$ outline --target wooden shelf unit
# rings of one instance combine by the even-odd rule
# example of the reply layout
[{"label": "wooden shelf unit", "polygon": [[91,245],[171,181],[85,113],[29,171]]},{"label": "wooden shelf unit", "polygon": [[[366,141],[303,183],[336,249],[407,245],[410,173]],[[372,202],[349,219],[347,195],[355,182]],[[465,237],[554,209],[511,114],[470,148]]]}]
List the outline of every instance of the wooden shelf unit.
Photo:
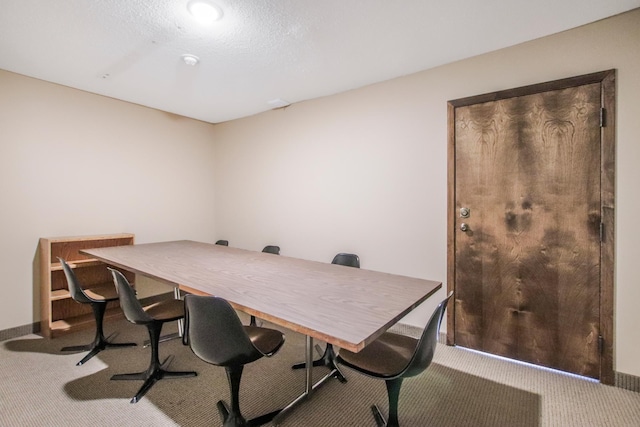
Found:
[{"label": "wooden shelf unit", "polygon": [[[94,318],[90,304],[80,304],[72,299],[68,290],[66,278],[57,257],[64,259],[74,271],[82,286],[89,288],[104,283],[113,283],[112,277],[103,262],[79,253],[79,250],[103,247],[121,246],[134,244],[134,234],[122,233],[121,234],[69,237],[41,238],[39,244],[40,258],[41,332],[43,336],[52,338],[67,333],[94,326]],[[108,304],[105,316],[105,321],[115,317],[123,317],[117,300]],[[136,275],[127,271],[122,271],[132,284]]]}]

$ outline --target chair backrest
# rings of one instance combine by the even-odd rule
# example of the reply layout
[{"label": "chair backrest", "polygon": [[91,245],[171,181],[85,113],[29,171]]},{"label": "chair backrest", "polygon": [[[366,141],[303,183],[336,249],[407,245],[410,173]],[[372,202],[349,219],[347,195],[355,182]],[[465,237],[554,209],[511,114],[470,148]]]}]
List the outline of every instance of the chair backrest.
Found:
[{"label": "chair backrest", "polygon": [[229,241],[227,240],[219,240],[214,243],[217,245],[227,246],[229,245]]},{"label": "chair backrest", "polygon": [[448,303],[454,292],[450,292],[448,296],[436,307],[422,334],[412,358],[407,366],[399,376],[404,377],[409,377],[417,375],[424,371],[431,364],[436,347],[440,326]]},{"label": "chair backrest", "polygon": [[72,298],[76,301],[80,303],[89,303],[94,302],[84,292],[73,270],[64,259],[58,258],[61,264],[63,270],[66,277],[67,282],[69,291]]},{"label": "chair backrest", "polygon": [[334,264],[353,267],[360,268],[360,261],[358,255],[354,254],[346,253],[338,253],[333,259],[331,263]]},{"label": "chair backrest", "polygon": [[268,245],[263,248],[262,252],[267,253],[269,253],[279,255],[280,253],[280,247],[278,246],[272,245]]},{"label": "chair backrest", "polygon": [[261,356],[251,342],[236,312],[226,300],[218,297],[208,296],[185,295],[185,318],[183,343],[189,345],[196,356],[209,363],[220,366],[228,366],[249,363]]},{"label": "chair backrest", "polygon": [[120,305],[128,321],[137,324],[147,324],[152,322],[155,320],[143,310],[142,306],[136,296],[135,292],[124,275],[120,271],[108,267],[108,269],[112,274],[119,297]]}]

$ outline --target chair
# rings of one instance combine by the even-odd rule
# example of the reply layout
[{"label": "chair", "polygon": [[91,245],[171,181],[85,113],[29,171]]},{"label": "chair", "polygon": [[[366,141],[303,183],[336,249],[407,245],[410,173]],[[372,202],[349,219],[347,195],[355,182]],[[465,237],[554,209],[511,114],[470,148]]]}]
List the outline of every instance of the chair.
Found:
[{"label": "chair", "polygon": [[189,371],[176,372],[165,370],[159,360],[159,342],[162,326],[166,322],[175,321],[184,317],[184,304],[182,300],[165,300],[143,307],[137,299],[133,289],[123,274],[117,270],[110,268],[120,299],[120,303],[126,318],[132,323],[147,326],[151,344],[151,357],[149,366],[147,370],[139,373],[121,374],[113,375],[110,380],[144,380],[143,384],[136,395],[131,399],[130,403],[137,403],[157,381],[166,378],[191,377],[196,376],[197,372]]},{"label": "chair", "polygon": [[227,301],[219,297],[189,295],[185,296],[185,332],[182,343],[189,345],[194,354],[207,363],[225,367],[231,398],[231,409],[221,399],[217,405],[224,427],[239,426],[256,426],[270,422],[280,411],[275,411],[248,421],[241,414],[239,403],[240,383],[244,365],[255,361],[265,356],[269,357],[277,353],[284,343],[284,335],[278,330],[249,326],[243,326],[235,311]]},{"label": "chair", "polygon": [[333,259],[331,263],[333,264],[347,266],[356,268],[360,268],[360,261],[358,255],[354,254],[346,253],[338,253]]},{"label": "chair", "polygon": [[454,292],[451,292],[436,308],[425,328],[419,340],[409,337],[389,332],[385,332],[376,340],[357,353],[341,349],[337,357],[337,362],[355,370],[367,376],[385,380],[388,395],[389,413],[388,420],[385,422],[378,407],[374,404],[371,408],[378,426],[399,427],[397,411],[400,388],[404,379],[415,376],[423,372],[431,363],[436,347],[440,326],[447,305]]},{"label": "chair", "polygon": [[[262,252],[264,253],[268,253],[278,255],[280,254],[280,247],[278,246],[272,245],[268,245],[263,248]],[[255,315],[251,315],[250,320],[250,326],[258,326],[257,323]]]},{"label": "chair", "polygon": [[217,245],[227,246],[229,245],[229,241],[227,240],[219,240],[214,243]]},{"label": "chair", "polygon": [[[312,362],[312,366],[316,367],[321,366],[326,366],[331,369],[335,369],[337,373],[337,378],[342,382],[346,382],[346,379],[335,363],[335,357],[336,359],[335,351],[331,343],[327,343],[325,349],[320,358]],[[356,268],[360,268],[360,261],[358,255],[347,253],[338,253],[333,259],[331,263],[332,264],[347,266]],[[305,362],[293,364],[292,369],[302,369],[306,366]],[[316,349],[320,352],[318,345]]]},{"label": "chair", "polygon": [[280,254],[280,247],[278,246],[272,245],[268,245],[263,248],[262,252],[267,253],[278,255]]},{"label": "chair", "polygon": [[135,346],[135,343],[111,343],[105,338],[103,330],[103,321],[107,303],[118,299],[118,295],[115,289],[111,283],[106,283],[94,286],[84,289],[79,282],[73,270],[64,259],[58,258],[62,266],[67,282],[69,291],[72,299],[81,304],[90,304],[93,311],[96,324],[96,330],[95,337],[92,343],[85,345],[64,347],[60,351],[90,351],[75,366],[79,366],[85,363],[94,356],[106,348]]}]

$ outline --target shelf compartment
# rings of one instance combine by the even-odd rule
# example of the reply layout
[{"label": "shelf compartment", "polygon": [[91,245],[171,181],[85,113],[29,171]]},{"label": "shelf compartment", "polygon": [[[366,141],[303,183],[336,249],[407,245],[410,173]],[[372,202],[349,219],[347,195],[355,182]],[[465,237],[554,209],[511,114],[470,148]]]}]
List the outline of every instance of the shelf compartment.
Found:
[{"label": "shelf compartment", "polygon": [[[74,271],[79,281],[84,288],[89,289],[101,283],[112,282],[112,278],[107,269],[107,265],[96,259],[79,253],[80,250],[93,248],[132,245],[134,244],[134,234],[126,233],[87,236],[40,238],[39,245],[40,305],[40,314],[41,334],[46,337],[54,337],[95,324],[92,311],[90,305],[78,303],[72,299],[67,286],[66,278],[58,257],[64,259]],[[121,317],[122,313],[116,300],[108,304],[105,321],[117,315]],[[135,274],[128,272],[123,272],[130,282],[134,282]]]},{"label": "shelf compartment", "polygon": [[70,293],[68,290],[64,289],[58,289],[60,290],[55,290],[51,291],[50,301],[55,301],[72,298],[71,297]]},{"label": "shelf compartment", "polygon": [[[72,269],[76,269],[86,267],[91,267],[101,265],[104,263],[96,259],[84,259],[82,260],[75,260],[67,263]],[[52,262],[50,270],[52,271],[61,271],[62,267],[61,263],[57,262]]]}]

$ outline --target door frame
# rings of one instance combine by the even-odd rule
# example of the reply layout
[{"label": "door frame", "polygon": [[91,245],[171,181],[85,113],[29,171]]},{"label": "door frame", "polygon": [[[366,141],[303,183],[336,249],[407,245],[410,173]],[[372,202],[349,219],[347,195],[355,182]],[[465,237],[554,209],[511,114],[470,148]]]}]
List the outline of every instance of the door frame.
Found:
[{"label": "door frame", "polygon": [[456,214],[455,203],[456,199],[455,138],[455,109],[459,107],[562,89],[596,83],[601,83],[602,112],[601,117],[601,152],[600,177],[602,235],[600,249],[600,313],[599,326],[602,339],[600,351],[600,383],[613,385],[615,381],[613,362],[614,342],[614,333],[615,243],[615,140],[616,116],[615,111],[616,69],[605,71],[552,81],[448,101],[447,106],[448,133],[447,224],[447,292],[454,291],[454,304],[450,305],[447,316],[447,345],[455,345],[455,252]]}]

